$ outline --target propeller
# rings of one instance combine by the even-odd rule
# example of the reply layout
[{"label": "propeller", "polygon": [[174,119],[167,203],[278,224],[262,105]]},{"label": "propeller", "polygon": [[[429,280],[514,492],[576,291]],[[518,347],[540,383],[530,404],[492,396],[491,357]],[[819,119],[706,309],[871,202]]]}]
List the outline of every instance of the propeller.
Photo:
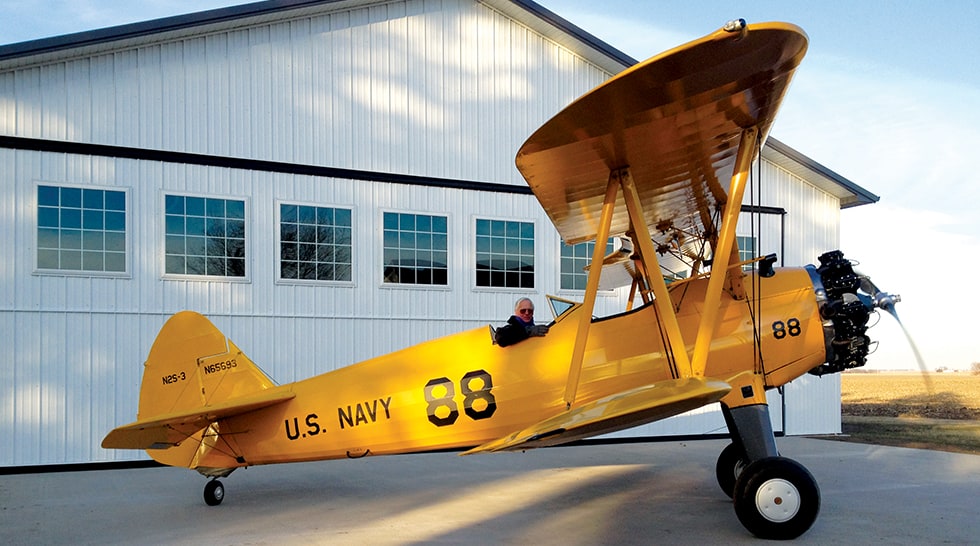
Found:
[{"label": "propeller", "polygon": [[887,293],[881,290],[872,282],[868,276],[859,274],[860,278],[860,286],[861,290],[870,296],[872,308],[880,308],[892,316],[898,324],[906,338],[909,345],[912,350],[923,377],[925,383],[930,394],[934,393],[932,381],[927,368],[925,361],[909,331],[901,320],[894,305],[902,300],[900,295]]}]

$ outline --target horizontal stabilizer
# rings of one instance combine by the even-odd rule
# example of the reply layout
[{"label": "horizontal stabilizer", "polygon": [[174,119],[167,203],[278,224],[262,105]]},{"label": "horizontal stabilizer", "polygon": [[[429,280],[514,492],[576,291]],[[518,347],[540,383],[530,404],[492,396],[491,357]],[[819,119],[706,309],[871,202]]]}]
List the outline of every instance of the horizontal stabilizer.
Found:
[{"label": "horizontal stabilizer", "polygon": [[150,419],[140,420],[114,429],[103,440],[102,447],[108,449],[163,449],[175,446],[190,436],[217,420],[245,413],[287,401],[295,397],[295,393],[286,387],[280,387],[262,391],[255,394],[230,399],[220,403],[156,416]]},{"label": "horizontal stabilizer", "polygon": [[463,453],[465,455],[483,452],[510,451],[558,445],[593,436],[617,431],[673,416],[718,401],[732,389],[728,383],[718,380],[699,378],[682,378],[643,386],[609,396],[567,411],[507,436],[482,445]]}]

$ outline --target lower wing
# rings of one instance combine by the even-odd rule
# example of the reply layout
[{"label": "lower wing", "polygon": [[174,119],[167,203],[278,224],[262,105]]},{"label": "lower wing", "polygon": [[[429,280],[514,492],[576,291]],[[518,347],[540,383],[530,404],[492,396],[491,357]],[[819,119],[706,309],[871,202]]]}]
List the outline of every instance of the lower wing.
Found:
[{"label": "lower wing", "polygon": [[463,453],[463,455],[485,452],[509,451],[558,445],[593,436],[617,431],[673,416],[717,401],[730,391],[731,386],[724,381],[702,378],[681,378],[643,386],[612,395],[578,407],[496,440],[484,444]]}]

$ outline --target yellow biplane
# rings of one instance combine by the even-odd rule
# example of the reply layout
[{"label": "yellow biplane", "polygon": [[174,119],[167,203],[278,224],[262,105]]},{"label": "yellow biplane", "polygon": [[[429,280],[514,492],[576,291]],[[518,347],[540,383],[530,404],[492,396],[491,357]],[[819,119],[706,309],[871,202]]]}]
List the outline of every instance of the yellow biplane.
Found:
[{"label": "yellow biplane", "polygon": [[[162,328],[145,363],[136,422],[112,430],[102,442],[104,448],[144,449],[160,463],[194,469],[210,478],[203,494],[208,505],[220,504],[225,492],[219,479],[244,466],[452,449],[468,454],[552,446],[632,427],[719,401],[732,439],[717,461],[717,481],[734,502],[736,516],[750,532],[765,538],[793,538],[808,530],[818,514],[820,499],[816,481],[802,465],[778,455],[765,393],[805,374],[831,373],[863,365],[871,343],[865,333],[869,314],[896,301],[858,274],[838,250],[820,256],[820,266],[775,269],[771,256],[747,264],[738,261],[735,232],[751,165],[758,156],[787,87],[807,48],[807,37],[799,27],[782,23],[747,25],[740,19],[709,35],[633,66],[572,103],[536,131],[518,151],[516,164],[566,243],[622,239],[627,250],[604,257],[604,244],[597,244],[582,303],[548,297],[554,317],[549,333],[505,348],[494,344],[486,328],[462,332],[287,385],[278,386],[205,318],[188,310],[174,315]],[[631,285],[629,305],[621,314],[595,319],[593,308],[603,275],[625,279]],[[690,278],[665,282],[662,261],[680,258],[690,264]]]}]

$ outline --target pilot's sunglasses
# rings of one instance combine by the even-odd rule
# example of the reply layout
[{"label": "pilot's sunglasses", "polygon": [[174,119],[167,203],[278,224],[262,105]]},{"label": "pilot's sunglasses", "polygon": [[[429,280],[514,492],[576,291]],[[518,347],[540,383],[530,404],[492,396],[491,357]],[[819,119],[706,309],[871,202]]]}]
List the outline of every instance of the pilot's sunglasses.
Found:
[{"label": "pilot's sunglasses", "polygon": [[532,309],[520,309],[518,312],[521,314],[533,314],[534,310]]}]

